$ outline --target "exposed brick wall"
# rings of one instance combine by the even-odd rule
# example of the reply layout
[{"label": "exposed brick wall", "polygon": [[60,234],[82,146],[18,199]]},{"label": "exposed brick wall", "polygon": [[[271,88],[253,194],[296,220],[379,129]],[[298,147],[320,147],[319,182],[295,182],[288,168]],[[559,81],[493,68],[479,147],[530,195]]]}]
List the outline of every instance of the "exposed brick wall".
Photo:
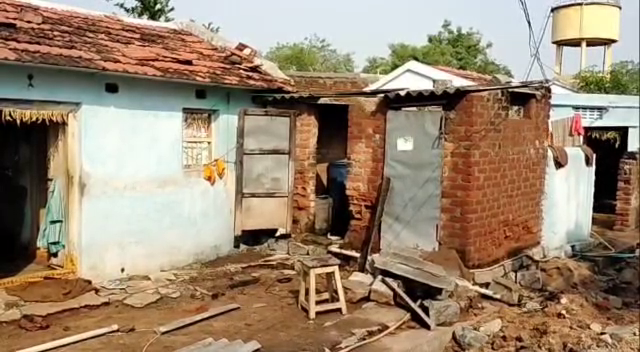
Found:
[{"label": "exposed brick wall", "polygon": [[640,227],[640,154],[637,152],[627,152],[623,157],[620,162],[618,174],[618,181],[616,199],[616,218],[614,230],[619,231],[627,231]]},{"label": "exposed brick wall", "polygon": [[316,146],[318,131],[318,123],[316,119],[316,111],[312,105],[305,104],[301,104],[294,107],[299,113],[296,119],[296,138],[294,187],[293,206],[293,217],[292,232],[295,234],[305,233],[313,230],[316,175]]},{"label": "exposed brick wall", "polygon": [[538,244],[540,240],[542,217],[541,201],[543,196],[546,161],[546,145],[550,104],[548,91],[541,97],[526,101],[521,118],[510,118],[518,109],[511,109],[511,103],[516,101],[516,97],[505,91],[469,94],[445,107],[445,136],[441,210],[440,244],[456,249],[465,265],[470,268],[481,268],[503,260]]},{"label": "exposed brick wall", "polygon": [[350,170],[347,185],[347,194],[349,198],[351,212],[353,216],[347,236],[347,241],[352,248],[359,249],[362,243],[373,208],[378,188],[383,176],[385,146],[386,114],[387,110],[383,100],[376,98],[349,98],[340,101],[350,104],[349,117],[347,154],[350,161]]}]

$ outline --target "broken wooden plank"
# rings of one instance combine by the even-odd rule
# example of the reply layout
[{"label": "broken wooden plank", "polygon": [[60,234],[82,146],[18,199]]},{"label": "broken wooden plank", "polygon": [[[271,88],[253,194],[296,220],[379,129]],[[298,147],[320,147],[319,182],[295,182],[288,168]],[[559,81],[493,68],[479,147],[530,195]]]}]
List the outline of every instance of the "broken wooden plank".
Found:
[{"label": "broken wooden plank", "polygon": [[385,177],[379,186],[374,205],[375,207],[375,212],[374,216],[371,216],[363,242],[360,255],[358,262],[358,271],[365,272],[367,260],[370,254],[372,245],[375,241],[376,236],[379,236],[379,229],[383,214],[386,201],[389,193],[391,181],[389,177]]},{"label": "broken wooden plank", "polygon": [[189,317],[180,319],[159,327],[153,330],[159,335],[161,335],[169,332],[195,323],[203,320],[211,318],[215,316],[223,314],[233,310],[239,309],[241,305],[235,304],[230,304],[225,306],[213,308],[206,312]]},{"label": "broken wooden plank", "polygon": [[405,301],[420,318],[427,324],[427,328],[430,330],[434,329],[436,326],[434,322],[426,315],[418,305],[414,302],[398,287],[385,277],[382,277],[382,281]]},{"label": "broken wooden plank", "polygon": [[18,352],[39,352],[51,350],[60,347],[83,341],[88,339],[97,337],[101,336],[118,331],[119,327],[118,325],[111,325],[111,326],[82,333],[67,337],[24,349],[17,351]]},{"label": "broken wooden plank", "polygon": [[378,255],[374,259],[374,264],[378,269],[385,270],[397,275],[431,286],[451,291],[455,288],[455,283],[453,279],[447,276],[442,277],[429,272],[411,267],[398,262],[393,261]]},{"label": "broken wooden plank", "polygon": [[200,350],[213,344],[215,341],[213,338],[209,337],[209,338],[202,340],[190,345],[184,347],[175,351],[176,352],[194,352]]}]

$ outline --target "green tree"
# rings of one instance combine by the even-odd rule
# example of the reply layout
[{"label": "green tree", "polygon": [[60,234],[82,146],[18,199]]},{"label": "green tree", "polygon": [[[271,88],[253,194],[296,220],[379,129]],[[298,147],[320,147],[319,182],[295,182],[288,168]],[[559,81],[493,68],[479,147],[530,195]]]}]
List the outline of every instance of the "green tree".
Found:
[{"label": "green tree", "polygon": [[[127,5],[127,1],[123,0],[114,3],[115,6],[123,11],[128,15],[135,18],[146,19],[155,21],[168,22],[173,21],[173,18],[169,16],[176,9],[170,5],[170,0],[134,0],[133,5]],[[112,2],[114,0],[107,0],[108,2]]]},{"label": "green tree", "polygon": [[431,34],[427,36],[427,43],[422,45],[415,45],[404,43],[393,43],[389,45],[390,53],[388,57],[371,57],[367,59],[363,72],[385,74],[395,69],[409,61],[414,60],[431,65],[438,65],[488,74],[502,74],[512,77],[512,73],[507,66],[499,63],[490,57],[489,52],[492,47],[492,42],[484,42],[481,33],[473,29],[464,30],[459,26],[454,28],[449,20],[445,20],[437,34]]},{"label": "green tree", "polygon": [[621,61],[613,64],[608,74],[597,71],[592,67],[579,73],[575,77],[577,84],[577,88],[581,91],[586,93],[601,94],[640,95],[640,91],[639,87],[640,81],[640,63],[632,61]]},{"label": "green tree", "polygon": [[277,64],[280,69],[285,70],[316,72],[334,72],[338,73],[349,72],[353,72],[355,68],[355,64],[352,53],[344,53],[335,48],[325,39],[314,34],[300,42],[278,43],[266,53],[265,58]]}]

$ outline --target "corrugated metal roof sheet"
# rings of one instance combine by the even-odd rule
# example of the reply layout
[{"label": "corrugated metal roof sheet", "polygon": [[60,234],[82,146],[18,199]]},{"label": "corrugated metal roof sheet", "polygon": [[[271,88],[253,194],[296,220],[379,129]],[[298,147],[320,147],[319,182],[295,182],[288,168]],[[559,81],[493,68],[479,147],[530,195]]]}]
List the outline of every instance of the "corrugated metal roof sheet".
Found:
[{"label": "corrugated metal roof sheet", "polygon": [[379,90],[336,92],[306,92],[287,94],[255,94],[254,98],[265,101],[273,102],[276,101],[292,101],[306,99],[336,98],[359,97],[373,97],[382,95],[397,91],[397,89],[381,89]]},{"label": "corrugated metal roof sheet", "polygon": [[437,97],[445,95],[452,95],[462,93],[470,93],[497,90],[517,90],[521,92],[534,94],[538,93],[538,90],[532,88],[539,88],[549,86],[545,81],[533,81],[531,82],[522,82],[510,84],[492,85],[482,85],[468,86],[450,87],[439,89],[411,90],[405,90],[387,93],[385,97],[389,99],[393,99],[405,97],[422,98],[426,98]]}]

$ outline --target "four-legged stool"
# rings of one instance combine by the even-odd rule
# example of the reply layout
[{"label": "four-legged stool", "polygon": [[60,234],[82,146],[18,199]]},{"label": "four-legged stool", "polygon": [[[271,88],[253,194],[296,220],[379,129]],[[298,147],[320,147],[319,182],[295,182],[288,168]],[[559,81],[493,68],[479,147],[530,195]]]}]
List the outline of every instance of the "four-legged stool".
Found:
[{"label": "four-legged stool", "polygon": [[[316,313],[329,310],[340,309],[343,314],[347,314],[346,303],[339,270],[340,261],[332,256],[324,256],[314,258],[304,259],[299,262],[300,286],[298,305],[300,309],[305,308],[308,312],[309,319],[315,319]],[[318,294],[316,290],[317,275],[326,275],[327,292]],[[318,303],[326,300],[330,301],[327,303]],[[308,288],[308,295],[305,294]]]}]

